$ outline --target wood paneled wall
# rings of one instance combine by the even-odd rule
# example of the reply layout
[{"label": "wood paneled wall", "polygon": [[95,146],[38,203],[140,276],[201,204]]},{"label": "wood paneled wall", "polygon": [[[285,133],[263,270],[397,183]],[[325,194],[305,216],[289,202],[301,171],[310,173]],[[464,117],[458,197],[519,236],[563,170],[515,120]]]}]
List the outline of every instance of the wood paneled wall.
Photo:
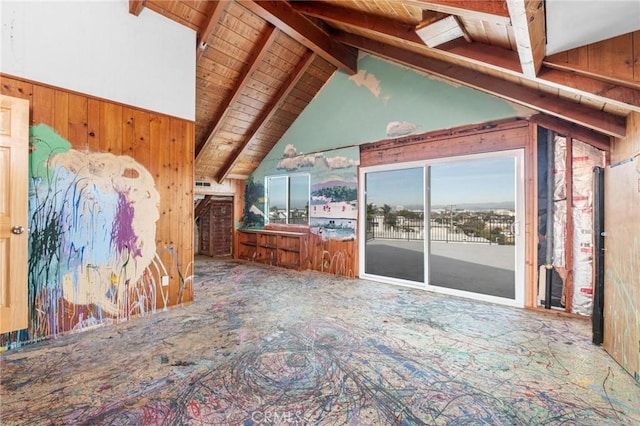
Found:
[{"label": "wood paneled wall", "polygon": [[630,113],[627,122],[627,138],[614,140],[611,153],[611,165],[605,169],[605,262],[604,327],[604,348],[640,383],[640,213],[640,146],[640,113]]},{"label": "wood paneled wall", "polygon": [[423,160],[462,155],[492,152],[526,147],[529,141],[529,122],[522,120],[507,119],[499,121],[466,126],[414,135],[362,145],[360,149],[360,166],[364,167]]},{"label": "wood paneled wall", "polygon": [[[34,82],[24,80],[1,74],[0,92],[6,95],[30,100],[30,124],[46,124],[71,143],[73,149],[90,153],[110,153],[130,156],[147,169],[154,178],[156,188],[160,195],[159,218],[156,224],[156,261],[161,262],[169,276],[169,286],[156,291],[156,307],[160,307],[193,300],[192,287],[188,277],[193,274],[194,192],[194,124],[189,121],[139,109]],[[159,284],[159,277],[154,277]]]},{"label": "wood paneled wall", "polygon": [[577,70],[607,76],[612,78],[638,82],[640,78],[640,30],[578,48],[559,53],[545,59],[549,63],[569,66]]},{"label": "wood paneled wall", "polygon": [[308,268],[316,271],[329,273],[354,278],[358,276],[358,246],[356,240],[346,240],[332,239],[324,240],[319,236],[309,231]]}]

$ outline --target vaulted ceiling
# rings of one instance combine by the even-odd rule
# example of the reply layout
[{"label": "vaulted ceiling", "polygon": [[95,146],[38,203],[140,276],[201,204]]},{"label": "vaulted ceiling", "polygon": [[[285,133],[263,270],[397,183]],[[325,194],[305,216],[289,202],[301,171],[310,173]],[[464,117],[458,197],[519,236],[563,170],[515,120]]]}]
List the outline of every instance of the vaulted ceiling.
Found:
[{"label": "vaulted ceiling", "polygon": [[[136,15],[148,8],[195,30],[197,34],[196,116],[196,179],[222,182],[226,178],[245,178],[252,172],[336,70],[351,74],[356,73],[358,53],[365,52],[492,94],[538,111],[550,120],[562,119],[605,136],[623,137],[625,133],[625,117],[631,111],[640,111],[640,23],[630,32],[547,56],[545,0],[354,0],[274,1],[130,0],[130,12]],[[589,35],[592,40],[599,40],[595,29]]]}]

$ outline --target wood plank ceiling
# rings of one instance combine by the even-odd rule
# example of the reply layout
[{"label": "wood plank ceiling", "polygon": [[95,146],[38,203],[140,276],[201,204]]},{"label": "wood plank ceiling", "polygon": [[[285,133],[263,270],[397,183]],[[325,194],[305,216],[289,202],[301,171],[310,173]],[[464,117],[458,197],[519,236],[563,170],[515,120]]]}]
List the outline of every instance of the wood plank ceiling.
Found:
[{"label": "wood plank ceiling", "polygon": [[[260,1],[238,0],[209,1],[199,0],[130,0],[129,11],[136,15],[148,8],[195,30],[197,34],[196,119],[196,179],[221,182],[228,178],[244,179],[252,172],[336,70],[352,74],[357,72],[357,54],[365,52],[501,97],[536,110],[552,118],[560,118],[608,136],[622,137],[625,133],[625,117],[631,111],[640,112],[640,32],[631,33],[545,58],[545,13],[543,0],[370,0]],[[451,40],[429,48],[415,31],[448,17],[458,31]]]}]

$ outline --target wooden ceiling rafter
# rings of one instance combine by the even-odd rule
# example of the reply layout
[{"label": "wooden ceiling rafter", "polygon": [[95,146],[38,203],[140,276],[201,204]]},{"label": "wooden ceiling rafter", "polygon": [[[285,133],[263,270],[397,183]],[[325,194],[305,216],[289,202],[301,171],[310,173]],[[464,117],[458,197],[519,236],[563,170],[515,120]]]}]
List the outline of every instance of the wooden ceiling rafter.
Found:
[{"label": "wooden ceiling rafter", "polygon": [[308,1],[297,2],[292,3],[292,8],[302,14],[335,23],[352,27],[356,27],[368,31],[381,33],[385,35],[421,45],[423,45],[422,41],[415,31],[415,26],[406,24],[381,16],[368,13],[354,13],[348,9],[330,4],[321,6],[318,2]]},{"label": "wooden ceiling rafter", "polygon": [[430,10],[446,14],[460,16],[458,17],[473,19],[495,24],[507,25],[511,25],[511,20],[507,13],[498,13],[494,10],[488,12],[481,7],[483,2],[478,1],[474,8],[474,2],[466,2],[465,7],[460,6],[461,2],[441,0],[430,1],[426,0],[398,0],[397,3],[413,7]]},{"label": "wooden ceiling rafter", "polygon": [[357,73],[357,49],[342,44],[336,41],[328,34],[303,15],[295,11],[287,1],[264,1],[238,0],[238,3],[276,27],[281,31],[346,73],[351,75]]},{"label": "wooden ceiling rafter", "polygon": [[567,136],[577,139],[603,151],[609,152],[611,148],[611,138],[607,136],[576,124],[567,122],[558,118],[541,113],[530,116],[530,121],[548,129]]},{"label": "wooden ceiling rafter", "polygon": [[134,15],[135,16],[139,16],[140,12],[141,13],[145,6],[146,0],[129,0],[129,13]]},{"label": "wooden ceiling rafter", "polygon": [[600,74],[575,64],[564,64],[545,60],[543,63],[543,67],[550,69],[554,69],[592,78],[600,81],[633,89],[640,90],[640,81],[634,81],[621,78],[617,78],[613,76]]},{"label": "wooden ceiling rafter", "polygon": [[[627,83],[605,78],[592,74],[573,72],[567,67],[548,67],[544,64],[538,72],[537,77],[530,79],[546,87],[566,90],[578,96],[586,96],[593,97],[618,106],[640,112],[640,84]],[[454,41],[440,47],[445,51],[479,65],[515,76],[520,76],[520,64],[517,54],[510,50],[496,46],[492,46],[479,43],[469,43]]]},{"label": "wooden ceiling rafter", "polygon": [[218,0],[211,2],[213,5],[204,27],[205,28],[198,32],[198,36],[196,50],[196,57],[198,62],[202,56],[207,46],[207,40],[217,25],[227,6],[230,0]]},{"label": "wooden ceiling rafter", "polygon": [[263,110],[253,124],[249,133],[236,151],[220,170],[216,179],[220,184],[228,175],[241,156],[257,134],[264,129],[276,112],[281,106],[285,100],[305,73],[317,56],[314,52],[307,50],[285,82],[282,83],[277,93],[273,96],[272,100]]},{"label": "wooden ceiling rafter", "polygon": [[196,162],[209,145],[216,134],[222,127],[231,107],[238,99],[242,94],[244,88],[249,84],[251,77],[262,61],[278,35],[278,29],[273,26],[269,26],[268,30],[260,38],[255,47],[251,63],[246,66],[233,89],[223,103],[224,107],[218,115],[213,121],[214,124],[212,129],[209,133],[204,143],[197,147],[196,152]]},{"label": "wooden ceiling rafter", "polygon": [[[317,3],[305,1],[297,3],[292,7],[301,13],[344,26],[358,29],[367,33],[379,33],[406,43],[413,44],[423,49],[428,49],[429,56],[445,60],[460,60],[496,70],[500,72],[505,72],[518,77],[522,76],[522,61],[517,53],[505,48],[474,42],[468,43],[461,38],[434,49],[426,47],[415,33],[406,25],[401,25],[397,22],[387,18],[368,14],[353,14],[347,9],[331,5],[322,6]],[[601,82],[593,77],[576,75],[558,70],[549,70],[545,68],[537,80],[535,74],[529,77],[546,86],[568,88],[578,96],[595,96],[603,98],[603,101],[611,102],[626,108],[630,106],[640,108],[640,91],[632,88],[627,88]],[[533,63],[531,67],[529,74],[534,74]],[[534,67],[542,66],[541,57],[540,63]]]},{"label": "wooden ceiling rafter", "polygon": [[611,136],[623,138],[626,132],[626,118],[602,111],[571,101],[492,76],[478,73],[472,70],[436,59],[427,57],[413,52],[344,32],[337,32],[334,36],[342,42],[379,56],[466,86],[471,87],[533,109],[542,112],[588,127]]},{"label": "wooden ceiling rafter", "polygon": [[640,113],[640,87],[634,88],[617,84],[588,76],[560,70],[543,67],[539,73],[537,80],[549,86],[564,90],[581,95],[592,95],[599,98],[603,98],[604,101],[630,109]]},{"label": "wooden ceiling rafter", "polygon": [[545,54],[545,29],[544,2],[541,0],[506,0],[508,8],[521,66],[523,74],[529,78],[535,78],[542,65]]}]

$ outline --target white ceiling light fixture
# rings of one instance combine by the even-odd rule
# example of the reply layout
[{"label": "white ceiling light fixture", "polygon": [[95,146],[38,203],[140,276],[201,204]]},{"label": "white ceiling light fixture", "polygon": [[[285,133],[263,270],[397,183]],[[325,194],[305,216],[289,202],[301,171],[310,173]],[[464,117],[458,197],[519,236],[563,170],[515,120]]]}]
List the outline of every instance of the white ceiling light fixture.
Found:
[{"label": "white ceiling light fixture", "polygon": [[461,37],[468,37],[457,17],[453,15],[451,15],[435,22],[420,24],[416,28],[416,33],[420,38],[428,47],[432,48],[458,38]]}]

